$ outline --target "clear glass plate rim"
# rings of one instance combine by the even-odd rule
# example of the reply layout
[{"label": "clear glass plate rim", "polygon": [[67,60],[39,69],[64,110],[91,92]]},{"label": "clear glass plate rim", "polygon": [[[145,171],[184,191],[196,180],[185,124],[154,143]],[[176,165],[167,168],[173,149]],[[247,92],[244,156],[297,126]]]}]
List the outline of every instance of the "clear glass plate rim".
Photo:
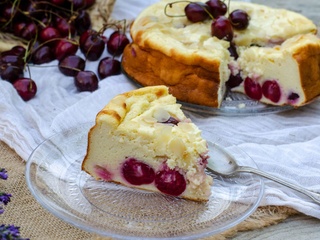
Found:
[{"label": "clear glass plate rim", "polygon": [[[49,212],[58,218],[76,227],[85,231],[97,234],[104,236],[113,237],[122,239],[124,236],[116,233],[110,233],[106,234],[106,232],[99,229],[92,229],[92,227],[87,227],[81,218],[76,222],[70,218],[70,213],[64,214],[64,212],[58,211],[55,210],[51,203],[46,202],[42,197],[39,197],[37,190],[33,185],[31,178],[31,170],[32,164],[36,164],[30,160],[34,154],[38,151],[40,147],[51,139],[62,133],[60,132],[54,134],[50,137],[45,140],[36,147],[32,152],[26,164],[25,174],[27,185],[30,191],[36,200]],[[166,238],[153,237],[143,238],[146,239],[196,239],[215,235],[231,228],[237,225],[243,221],[251,215],[259,206],[264,194],[264,182],[261,178],[257,178],[260,180],[260,190],[255,202],[253,205],[239,216],[232,222],[224,226],[214,230],[205,232],[201,234],[189,235],[185,237],[181,236]],[[138,236],[125,236],[125,239],[130,239],[135,240],[142,239]],[[93,123],[89,123],[91,127]],[[66,131],[74,131],[70,129]],[[56,203],[53,204],[57,205]],[[79,127],[74,128],[80,128]]]}]

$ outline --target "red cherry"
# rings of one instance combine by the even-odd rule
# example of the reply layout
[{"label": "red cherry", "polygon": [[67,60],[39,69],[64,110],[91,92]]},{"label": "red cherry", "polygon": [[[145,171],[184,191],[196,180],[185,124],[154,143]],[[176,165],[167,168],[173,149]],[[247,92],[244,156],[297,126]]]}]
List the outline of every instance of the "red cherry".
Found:
[{"label": "red cherry", "polygon": [[274,80],[268,80],[264,82],[262,86],[262,92],[265,97],[269,99],[273,102],[277,103],[280,99],[281,95],[281,91],[278,83]]},{"label": "red cherry", "polygon": [[75,55],[78,49],[78,45],[77,42],[71,39],[62,39],[58,41],[56,46],[55,47],[54,51],[56,59],[61,60],[67,56],[70,55]]},{"label": "red cherry", "polygon": [[107,42],[107,50],[110,54],[114,55],[118,55],[122,54],[125,47],[129,44],[129,40],[125,34],[119,31],[114,31],[110,36]]},{"label": "red cherry", "polygon": [[231,74],[229,77],[228,81],[226,82],[226,86],[230,89],[231,89],[240,85],[243,81],[242,77],[241,76],[239,72],[238,74],[234,75]]},{"label": "red cherry", "polygon": [[103,38],[99,35],[94,33],[92,34],[89,33],[87,37],[85,38],[85,35],[82,40],[81,38],[81,43],[80,48],[82,52],[85,56],[87,60],[91,61],[95,61],[99,59],[101,56],[105,48],[105,43]]},{"label": "red cherry", "polygon": [[155,177],[155,173],[152,167],[144,163],[133,158],[128,158],[123,164],[121,168],[121,171],[125,180],[129,182],[130,184],[135,185],[149,184],[153,182]]},{"label": "red cherry", "polygon": [[44,28],[40,31],[39,38],[42,43],[47,43],[47,41],[50,46],[54,46],[54,45],[61,36],[61,35],[58,30],[54,27],[49,26]]},{"label": "red cherry", "polygon": [[23,57],[25,56],[26,50],[23,46],[17,46],[19,45],[15,46],[10,50],[14,56],[15,55],[16,55],[22,58]]},{"label": "red cherry", "polygon": [[249,24],[249,17],[247,13],[243,10],[237,9],[230,13],[229,18],[233,27],[238,30],[243,30],[247,28]]},{"label": "red cherry", "polygon": [[81,34],[89,29],[90,29],[91,25],[91,20],[90,16],[87,11],[83,10],[79,10],[78,13],[77,17],[74,21],[76,30],[79,35],[81,35]]},{"label": "red cherry", "polygon": [[293,92],[289,94],[288,97],[288,103],[293,104],[298,101],[299,97],[300,97],[299,94]]},{"label": "red cherry", "polygon": [[245,92],[249,97],[255,100],[260,100],[262,97],[262,90],[260,84],[252,79],[248,77],[247,77],[244,82],[244,86]]},{"label": "red cherry", "polygon": [[27,101],[31,99],[36,95],[37,89],[36,83],[31,79],[29,78],[20,78],[13,83],[14,88],[16,89],[18,93],[24,101]]},{"label": "red cherry", "polygon": [[107,58],[104,58],[99,61],[98,70],[98,75],[100,79],[103,79],[109,76],[118,75],[121,73],[121,65],[120,61],[117,60],[110,57],[105,57]]},{"label": "red cherry", "polygon": [[106,167],[102,167],[98,165],[95,165],[94,168],[95,173],[100,177],[98,178],[100,178],[106,181],[111,181],[113,177],[113,176],[112,172],[107,169]]},{"label": "red cherry", "polygon": [[158,189],[160,191],[163,193],[174,196],[178,196],[182,194],[185,191],[186,187],[186,181],[184,175],[179,171],[174,169],[170,169],[165,163],[161,170],[156,173],[155,180],[155,185]]},{"label": "red cherry", "polygon": [[59,62],[58,66],[60,71],[65,75],[68,76],[75,76],[77,75],[79,71],[83,71],[85,67],[85,60],[80,57],[76,55],[70,55],[59,61]]},{"label": "red cherry", "polygon": [[42,64],[50,62],[54,60],[55,59],[54,54],[51,47],[47,46],[48,45],[43,45],[36,49],[35,50],[32,54],[31,57],[31,61],[35,64]]},{"label": "red cherry", "polygon": [[5,80],[6,80],[12,83],[19,78],[22,78],[24,74],[22,68],[14,65],[2,65],[0,68],[0,74],[2,79]]},{"label": "red cherry", "polygon": [[89,36],[94,34],[98,34],[98,32],[92,29],[88,29],[90,30],[85,31],[80,35],[79,42],[80,48],[84,45],[86,40]]},{"label": "red cherry", "polygon": [[233,37],[233,28],[229,20],[229,19],[224,16],[219,16],[217,19],[213,20],[213,21],[211,25],[211,34],[219,39],[227,40],[228,41],[232,41]]},{"label": "red cherry", "polygon": [[65,18],[63,18],[57,17],[55,20],[55,26],[59,32],[61,36],[61,37],[74,36],[76,31],[73,21],[69,21]]},{"label": "red cherry", "polygon": [[190,21],[195,23],[196,22],[200,22],[205,20],[209,18],[209,15],[207,11],[209,11],[209,7],[205,4],[201,2],[191,2],[186,6],[184,10],[187,18]]},{"label": "red cherry", "polygon": [[219,0],[210,0],[206,2],[206,6],[207,5],[209,6],[209,10],[211,14],[214,18],[216,18],[220,16],[225,15],[227,12],[227,6],[223,1]]},{"label": "red cherry", "polygon": [[96,90],[97,88],[98,90],[98,79],[95,73],[91,71],[79,71],[75,77],[74,81],[75,85],[76,86],[78,91],[82,92],[83,91],[89,91],[91,92]]},{"label": "red cherry", "polygon": [[37,32],[37,27],[35,23],[27,23],[25,27],[22,30],[19,35],[22,38],[27,40],[31,40],[32,39],[36,36]]}]

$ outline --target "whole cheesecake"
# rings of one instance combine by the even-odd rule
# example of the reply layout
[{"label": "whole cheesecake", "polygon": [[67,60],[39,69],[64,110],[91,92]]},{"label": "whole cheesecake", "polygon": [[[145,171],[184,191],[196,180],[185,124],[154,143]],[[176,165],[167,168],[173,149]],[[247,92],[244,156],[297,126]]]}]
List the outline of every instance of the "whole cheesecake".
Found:
[{"label": "whole cheesecake", "polygon": [[[301,106],[311,101],[320,95],[320,39],[316,36],[317,28],[313,22],[298,13],[283,9],[276,9],[261,5],[243,2],[230,1],[229,12],[238,9],[244,10],[248,14],[250,19],[248,27],[243,30],[234,30],[234,36],[232,41],[221,40],[211,35],[211,27],[212,19],[194,23],[185,16],[184,10],[188,3],[183,1],[176,4],[169,4],[173,1],[163,0],[143,10],[133,23],[130,30],[132,43],[126,47],[122,60],[122,65],[125,72],[142,86],[164,85],[168,86],[170,91],[178,100],[196,104],[214,107],[219,107],[225,96],[226,90],[241,92],[253,99],[267,104]],[[236,55],[230,53],[230,47],[235,47]]]},{"label": "whole cheesecake", "polygon": [[152,191],[197,201],[207,201],[211,193],[212,178],[205,173],[208,155],[207,143],[201,136],[201,132],[196,125],[191,122],[180,109],[181,105],[176,103],[176,98],[169,94],[167,86],[155,86],[142,88],[116,96],[97,114],[95,124],[91,129],[88,135],[87,153],[82,164],[82,169],[94,177],[95,179],[114,182],[130,187]]}]

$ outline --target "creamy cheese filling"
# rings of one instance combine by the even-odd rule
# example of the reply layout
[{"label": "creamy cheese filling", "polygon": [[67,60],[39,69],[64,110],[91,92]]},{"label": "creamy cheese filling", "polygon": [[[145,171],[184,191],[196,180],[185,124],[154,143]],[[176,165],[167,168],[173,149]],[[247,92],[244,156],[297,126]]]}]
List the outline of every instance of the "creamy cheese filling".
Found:
[{"label": "creamy cheese filling", "polygon": [[[262,94],[262,98],[258,100],[266,103],[283,105],[284,104],[290,104],[289,95],[298,93],[299,97],[294,104],[299,104],[305,102],[305,95],[300,83],[300,74],[299,67],[291,52],[283,51],[278,47],[270,48],[251,47],[242,50],[238,59],[239,69],[241,69],[241,75],[243,79],[250,78],[257,82],[262,87],[266,81],[274,81],[279,85],[280,91],[280,99],[275,103]],[[233,89],[235,91],[246,93],[245,88],[245,84],[243,81],[240,86]]]}]

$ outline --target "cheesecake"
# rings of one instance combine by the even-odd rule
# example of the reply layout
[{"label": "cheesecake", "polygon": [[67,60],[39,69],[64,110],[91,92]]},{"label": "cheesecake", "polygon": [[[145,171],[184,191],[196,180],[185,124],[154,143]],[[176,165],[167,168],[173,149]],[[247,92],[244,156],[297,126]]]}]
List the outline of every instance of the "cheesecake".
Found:
[{"label": "cheesecake", "polygon": [[[290,105],[298,107],[310,102],[320,95],[320,39],[316,36],[317,27],[311,20],[298,13],[284,9],[278,9],[254,3],[231,1],[228,7],[230,12],[240,9],[246,12],[249,17],[249,23],[246,29],[240,30],[234,29],[233,40],[229,41],[212,36],[211,27],[212,19],[192,23],[185,15],[184,10],[188,3],[183,1],[171,5],[172,1],[162,0],[143,10],[137,17],[131,26],[130,31],[132,42],[125,48],[122,60],[123,69],[129,77],[140,85],[144,86],[167,85],[172,93],[179,101],[219,108],[225,97],[227,91],[241,92],[256,101],[274,105]],[[230,54],[232,48],[237,54]]]},{"label": "cheesecake", "polygon": [[197,201],[207,201],[211,193],[212,177],[205,173],[208,156],[207,141],[201,137],[201,130],[185,116],[181,109],[181,105],[176,103],[176,98],[169,93],[168,87],[162,85],[141,88],[121,94],[115,97],[97,114],[95,124],[88,133],[88,140],[87,151],[82,164],[82,170],[88,173],[95,179],[120,184],[125,186],[187,199]]}]

